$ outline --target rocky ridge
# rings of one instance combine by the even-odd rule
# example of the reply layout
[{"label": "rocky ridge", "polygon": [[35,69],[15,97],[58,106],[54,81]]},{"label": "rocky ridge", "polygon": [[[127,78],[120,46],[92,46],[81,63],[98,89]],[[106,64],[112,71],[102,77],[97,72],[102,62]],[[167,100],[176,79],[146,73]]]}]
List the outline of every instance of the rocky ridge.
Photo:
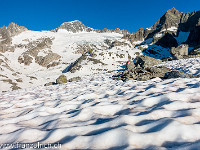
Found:
[{"label": "rocky ridge", "polygon": [[15,48],[11,46],[12,41],[12,37],[17,35],[23,32],[23,31],[27,31],[28,29],[23,26],[20,26],[12,22],[7,26],[9,27],[4,26],[0,28],[0,52],[3,52],[1,53],[8,51],[14,51]]},{"label": "rocky ridge", "polygon": [[178,35],[180,31],[185,32],[195,31],[198,26],[199,28],[200,24],[200,11],[189,13],[183,13],[179,11],[175,8],[174,7],[171,9],[167,10],[167,12],[163,15],[161,17],[154,25],[146,29],[142,28],[141,28],[137,31],[135,33],[131,33],[123,37],[129,39],[133,42],[139,41],[143,41],[145,39],[153,38],[154,43],[160,39],[156,34],[162,32],[162,36],[163,36],[167,33],[168,33],[174,36],[178,36]]},{"label": "rocky ridge", "polygon": [[[177,47],[181,44],[188,44],[189,47],[191,47],[190,50],[195,49],[200,45],[200,40],[199,42],[200,36],[200,11],[196,11],[191,13],[184,13],[179,11],[175,8],[171,9],[167,10],[165,14],[161,16],[161,17],[154,25],[150,27],[145,29],[141,28],[137,31],[135,33],[131,33],[124,35],[123,39],[127,39],[134,45],[140,47],[140,49],[145,50],[143,53],[148,55],[152,54],[152,56],[156,57],[155,54],[156,52],[160,53],[159,52],[152,49],[152,45],[157,48],[160,46],[167,49],[168,52],[173,47]],[[162,58],[171,57],[170,53],[167,54],[169,55],[161,57],[162,60]]]},{"label": "rocky ridge", "polygon": [[120,28],[113,29],[109,29],[105,28],[101,30],[99,29],[95,29],[88,27],[81,22],[82,21],[74,20],[76,21],[69,22],[65,22],[61,24],[58,28],[52,30],[53,32],[57,32],[58,30],[63,29],[69,32],[75,33],[82,32],[90,32],[105,33],[116,33],[123,34],[125,35],[129,33],[129,31],[124,29],[122,30],[118,29]]}]

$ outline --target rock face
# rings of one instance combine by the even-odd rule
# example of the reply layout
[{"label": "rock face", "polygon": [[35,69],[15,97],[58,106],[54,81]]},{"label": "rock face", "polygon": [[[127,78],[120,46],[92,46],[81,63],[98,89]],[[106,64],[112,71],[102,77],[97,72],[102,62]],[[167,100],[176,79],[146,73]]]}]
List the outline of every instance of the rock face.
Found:
[{"label": "rock face", "polygon": [[143,55],[141,56],[137,56],[134,64],[132,61],[128,61],[126,64],[126,66],[127,70],[123,71],[120,71],[116,76],[115,74],[112,78],[115,80],[121,80],[126,81],[132,79],[140,81],[144,81],[157,77],[164,77],[166,72],[172,71],[168,68],[164,67],[152,67],[159,64],[163,62],[162,61],[158,59],[154,59],[154,58],[146,56],[147,55]]},{"label": "rock face", "polygon": [[7,26],[9,27],[4,26],[0,28],[0,52],[4,52],[3,53],[7,51],[14,51],[14,47],[11,46],[12,41],[12,37],[19,34],[20,33],[25,31],[28,30],[28,29],[22,26],[18,26],[18,25],[12,22]]},{"label": "rock face", "polygon": [[17,35],[22,32],[28,30],[28,29],[23,26],[19,26],[16,24],[12,22],[7,26],[9,27],[4,26],[0,28],[0,35],[1,35],[3,39],[7,39],[13,36]]},{"label": "rock face", "polygon": [[[44,67],[48,67],[47,68],[58,65],[60,63],[58,62],[54,62],[61,58],[61,56],[51,51],[52,39],[48,38],[40,38],[42,39],[38,39],[38,40],[31,43],[30,42],[28,46],[28,50],[23,53],[22,54],[22,55],[18,57],[18,61],[21,65],[22,62],[24,65],[30,65],[35,59],[35,62]],[[47,50],[46,49],[50,50],[47,52],[45,52],[46,56],[39,56],[39,52],[43,52],[43,50]]]},{"label": "rock face", "polygon": [[159,39],[158,40],[158,41],[154,44],[159,45],[165,48],[177,47],[178,45],[177,41],[176,40],[171,34],[167,33],[164,35],[164,36]]},{"label": "rock face", "polygon": [[80,69],[81,67],[81,62],[84,60],[86,60],[87,56],[84,54],[79,58],[66,69],[65,68],[65,72],[68,72],[69,71],[73,73]]},{"label": "rock face", "polygon": [[197,26],[192,30],[191,31],[189,36],[186,42],[188,44],[190,45],[188,46],[197,47],[195,46],[200,46],[200,24],[199,22],[198,26]]},{"label": "rock face", "polygon": [[42,66],[45,67],[46,67],[52,62],[61,58],[61,56],[55,53],[50,53],[48,54],[44,57],[40,56],[38,57],[36,57],[36,63],[37,63]]},{"label": "rock face", "polygon": [[178,48],[173,47],[170,52],[171,53],[173,58],[176,59],[180,59],[184,57],[182,56],[187,56],[188,54],[188,45],[186,44],[181,44],[181,45],[177,47]]},{"label": "rock face", "polygon": [[21,65],[22,62],[24,65],[30,65],[32,62],[33,58],[28,55],[23,55],[23,57],[21,56],[18,57],[18,61]]},{"label": "rock face", "polygon": [[105,28],[101,30],[95,30],[96,32],[103,33],[109,33],[107,32],[112,33],[119,33],[125,35],[126,35],[130,33],[129,31],[124,29],[122,30],[118,29],[120,28],[113,29],[109,29]]}]

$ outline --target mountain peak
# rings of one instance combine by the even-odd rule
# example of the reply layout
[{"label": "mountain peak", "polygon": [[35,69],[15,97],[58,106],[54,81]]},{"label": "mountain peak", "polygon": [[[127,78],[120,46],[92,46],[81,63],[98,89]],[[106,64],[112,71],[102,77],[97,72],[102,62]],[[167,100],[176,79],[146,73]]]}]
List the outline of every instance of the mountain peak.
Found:
[{"label": "mountain peak", "polygon": [[82,22],[78,20],[74,20],[74,21],[65,22],[60,25],[67,24],[84,24]]},{"label": "mountain peak", "polygon": [[0,35],[4,38],[6,39],[12,37],[10,36],[14,36],[24,31],[29,30],[23,26],[20,26],[13,22],[11,22],[7,27],[5,26],[1,27],[0,30]]},{"label": "mountain peak", "polygon": [[77,20],[69,22],[66,22],[62,23],[59,27],[53,30],[54,31],[58,31],[60,29],[64,29],[70,32],[76,33],[79,32],[89,32],[93,31],[93,29],[84,25],[81,21]]},{"label": "mountain peak", "polygon": [[179,11],[174,7],[166,11],[166,14],[169,14],[178,15],[182,13]]},{"label": "mountain peak", "polygon": [[179,11],[174,7],[168,10],[166,11]]}]

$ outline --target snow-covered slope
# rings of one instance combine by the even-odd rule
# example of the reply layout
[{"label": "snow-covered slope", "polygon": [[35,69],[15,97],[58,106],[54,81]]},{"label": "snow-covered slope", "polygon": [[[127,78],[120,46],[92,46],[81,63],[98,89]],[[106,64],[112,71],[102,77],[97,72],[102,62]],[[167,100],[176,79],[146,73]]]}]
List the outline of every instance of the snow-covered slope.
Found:
[{"label": "snow-covered slope", "polygon": [[[82,81],[67,83],[67,84],[44,87],[45,86],[39,86],[35,88],[24,89],[11,92],[3,93],[0,96],[0,143],[32,143],[40,142],[40,144],[48,143],[61,144],[61,149],[131,149],[194,149],[198,149],[200,145],[200,117],[200,79],[182,79],[180,78],[176,79],[162,80],[157,78],[147,81],[138,81],[130,80],[126,82],[118,81],[111,79],[112,74],[108,73],[102,73],[82,77]],[[193,62],[193,71],[200,70],[199,59],[193,59],[187,60],[171,61],[175,63],[168,64],[173,68],[179,67],[179,70],[184,70],[184,68],[189,67],[188,62]]]},{"label": "snow-covered slope", "polygon": [[[14,51],[7,51],[1,54],[0,56],[3,61],[4,65],[1,65],[0,82],[0,92],[3,91],[14,90],[20,88],[34,87],[39,85],[43,85],[46,83],[55,81],[57,77],[64,73],[68,79],[79,76],[80,77],[91,74],[100,72],[104,72],[122,69],[122,67],[128,59],[136,57],[135,53],[141,51],[132,47],[129,41],[120,38],[124,35],[116,33],[105,33],[89,32],[81,31],[83,32],[73,33],[68,31],[64,29],[60,29],[56,32],[46,31],[26,31],[12,37],[12,42],[11,46],[14,47]],[[84,54],[87,57],[79,64],[81,67],[73,72],[67,72],[67,68],[74,62]]]}]

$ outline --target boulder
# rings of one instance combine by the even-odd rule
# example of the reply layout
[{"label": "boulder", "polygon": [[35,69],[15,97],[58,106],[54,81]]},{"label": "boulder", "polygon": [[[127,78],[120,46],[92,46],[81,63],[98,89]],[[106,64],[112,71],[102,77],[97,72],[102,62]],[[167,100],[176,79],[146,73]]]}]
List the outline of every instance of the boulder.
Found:
[{"label": "boulder", "polygon": [[81,78],[79,77],[74,77],[70,79],[69,78],[68,82],[72,82],[81,80]]},{"label": "boulder", "polygon": [[67,77],[63,74],[59,76],[56,80],[56,84],[62,84],[67,83]]},{"label": "boulder", "polygon": [[168,72],[165,74],[164,79],[179,78],[197,78],[200,76],[185,73],[180,71],[174,70],[175,71]]},{"label": "boulder", "polygon": [[126,69],[129,70],[135,69],[135,63],[134,65],[133,61],[127,61],[126,65]]},{"label": "boulder", "polygon": [[48,82],[50,83],[46,83],[44,86],[56,85],[58,83],[52,82]]},{"label": "boulder", "polygon": [[135,64],[136,66],[140,65],[142,68],[149,67],[160,64],[161,62],[162,64],[162,60],[153,58],[145,55],[140,55],[142,56],[137,56],[136,59],[136,63]]},{"label": "boulder", "polygon": [[186,44],[182,44],[176,48],[174,47],[171,48],[170,52],[173,58],[176,59],[180,59],[184,57],[182,56],[187,56],[188,54],[188,45]]}]

